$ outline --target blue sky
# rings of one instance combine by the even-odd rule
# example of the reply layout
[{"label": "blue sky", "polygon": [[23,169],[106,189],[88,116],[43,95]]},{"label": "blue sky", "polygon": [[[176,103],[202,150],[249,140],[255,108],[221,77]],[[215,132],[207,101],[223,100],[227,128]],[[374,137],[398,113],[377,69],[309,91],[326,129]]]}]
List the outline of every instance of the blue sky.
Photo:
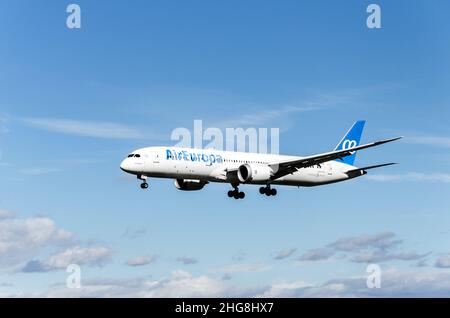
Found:
[{"label": "blue sky", "polygon": [[[448,1],[376,1],[382,8],[382,29],[372,31],[366,27],[368,1],[235,1],[217,2],[199,1],[134,1],[130,3],[80,0],[82,27],[78,31],[66,28],[66,1],[1,1],[0,13],[0,296],[25,295],[70,296],[228,296],[431,295],[450,296],[450,263],[449,195],[450,173],[449,82],[450,78]],[[227,185],[212,184],[197,192],[186,193],[176,190],[171,180],[150,180],[149,191],[140,191],[137,181],[124,175],[118,167],[124,156],[138,147],[171,144],[170,133],[176,127],[192,128],[194,119],[202,119],[205,126],[244,122],[251,127],[280,127],[280,152],[290,154],[306,155],[331,150],[355,120],[367,119],[362,142],[402,135],[403,141],[359,153],[355,163],[362,166],[395,161],[401,165],[372,171],[366,177],[344,183],[309,189],[280,187],[278,197],[259,196],[257,187],[243,186],[247,199],[236,201],[226,197]],[[82,290],[65,289],[65,265],[68,261],[82,264]],[[382,270],[382,289],[370,290],[365,287],[367,263],[378,263]]]}]

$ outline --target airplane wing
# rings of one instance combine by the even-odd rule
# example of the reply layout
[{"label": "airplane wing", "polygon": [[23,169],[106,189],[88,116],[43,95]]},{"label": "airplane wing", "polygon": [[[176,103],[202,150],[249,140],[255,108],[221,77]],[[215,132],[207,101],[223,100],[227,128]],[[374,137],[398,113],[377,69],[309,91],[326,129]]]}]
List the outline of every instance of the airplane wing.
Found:
[{"label": "airplane wing", "polygon": [[305,157],[300,159],[268,164],[273,170],[275,172],[271,179],[274,180],[297,171],[302,168],[309,167],[313,165],[318,165],[325,162],[341,158],[352,155],[356,151],[377,146],[400,139],[401,137],[397,137],[395,138],[387,139],[346,149],[338,150],[316,155]]},{"label": "airplane wing", "polygon": [[211,176],[217,179],[222,180],[237,180],[238,178],[237,174],[238,170],[238,168],[233,168],[225,167],[227,168],[220,167],[219,168],[214,170],[211,174]]}]

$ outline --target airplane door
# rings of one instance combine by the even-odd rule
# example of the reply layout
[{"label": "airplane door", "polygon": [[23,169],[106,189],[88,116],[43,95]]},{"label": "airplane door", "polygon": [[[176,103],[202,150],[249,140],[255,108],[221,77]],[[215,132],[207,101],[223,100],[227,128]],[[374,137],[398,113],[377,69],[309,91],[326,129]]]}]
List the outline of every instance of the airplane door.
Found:
[{"label": "airplane door", "polygon": [[322,166],[320,166],[317,173],[317,177],[320,179],[321,179],[325,177],[327,173],[325,170],[326,168]]},{"label": "airplane door", "polygon": [[158,152],[149,152],[147,156],[146,156],[148,160],[152,163],[160,163],[160,156]]},{"label": "airplane door", "polygon": [[332,165],[328,163],[327,162],[326,167],[327,175],[330,176],[334,175],[333,174],[333,172]]},{"label": "airplane door", "polygon": [[153,163],[160,163],[160,156],[158,152],[155,152],[153,156]]}]

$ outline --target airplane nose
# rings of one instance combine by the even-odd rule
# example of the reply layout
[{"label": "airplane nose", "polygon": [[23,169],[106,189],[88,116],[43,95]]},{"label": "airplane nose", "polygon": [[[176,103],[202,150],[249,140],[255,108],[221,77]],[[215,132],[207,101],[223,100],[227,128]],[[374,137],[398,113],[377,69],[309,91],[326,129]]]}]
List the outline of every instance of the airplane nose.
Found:
[{"label": "airplane nose", "polygon": [[127,165],[128,167],[127,160],[128,159],[125,159],[121,162],[120,167],[123,171],[127,171]]}]

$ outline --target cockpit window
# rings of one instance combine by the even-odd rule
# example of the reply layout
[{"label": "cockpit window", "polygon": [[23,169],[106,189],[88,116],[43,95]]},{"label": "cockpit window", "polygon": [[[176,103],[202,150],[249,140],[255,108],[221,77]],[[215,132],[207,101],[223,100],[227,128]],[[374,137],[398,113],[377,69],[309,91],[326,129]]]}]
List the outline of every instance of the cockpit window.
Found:
[{"label": "cockpit window", "polygon": [[142,156],[139,154],[130,154],[126,157],[130,158],[131,157],[135,157],[139,158]]}]

